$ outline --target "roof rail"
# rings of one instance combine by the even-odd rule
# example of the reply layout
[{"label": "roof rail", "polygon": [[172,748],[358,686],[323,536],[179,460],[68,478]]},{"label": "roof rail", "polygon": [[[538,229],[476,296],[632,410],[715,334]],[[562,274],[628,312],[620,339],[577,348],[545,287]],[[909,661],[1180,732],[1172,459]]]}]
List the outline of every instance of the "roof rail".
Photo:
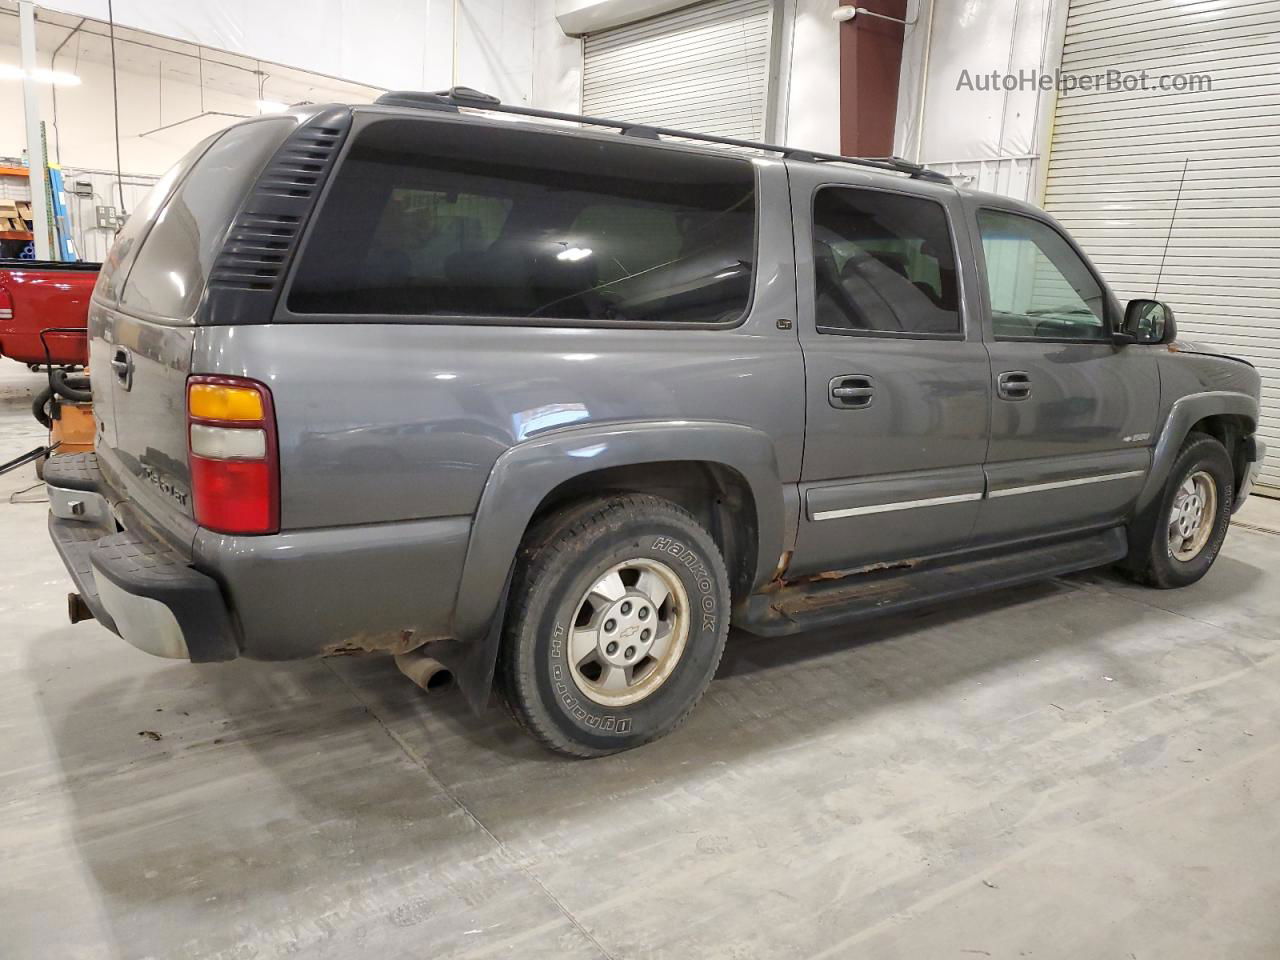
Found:
[{"label": "roof rail", "polygon": [[617,129],[621,135],[649,139],[670,137],[781,154],[782,158],[814,162],[831,162],[844,163],[908,175],[912,178],[950,184],[950,178],[936,171],[895,157],[879,158],[849,157],[741,139],[724,137],[644,124],[503,104],[498,98],[467,87],[456,86],[447,90],[432,92],[392,91],[378,97],[375,104],[457,112],[458,107],[605,127]]}]

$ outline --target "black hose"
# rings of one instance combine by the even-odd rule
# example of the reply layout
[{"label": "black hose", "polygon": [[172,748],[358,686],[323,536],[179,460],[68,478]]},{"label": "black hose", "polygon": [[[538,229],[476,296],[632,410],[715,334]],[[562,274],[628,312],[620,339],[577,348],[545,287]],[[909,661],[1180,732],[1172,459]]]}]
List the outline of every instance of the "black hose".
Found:
[{"label": "black hose", "polygon": [[53,396],[52,387],[46,387],[35,396],[32,405],[32,412],[39,423],[47,429],[52,429],[52,419],[48,408]]},{"label": "black hose", "polygon": [[50,384],[54,392],[63,398],[75,402],[84,403],[91,402],[92,398],[88,377],[84,375],[71,375],[61,369],[55,369],[50,372]]}]

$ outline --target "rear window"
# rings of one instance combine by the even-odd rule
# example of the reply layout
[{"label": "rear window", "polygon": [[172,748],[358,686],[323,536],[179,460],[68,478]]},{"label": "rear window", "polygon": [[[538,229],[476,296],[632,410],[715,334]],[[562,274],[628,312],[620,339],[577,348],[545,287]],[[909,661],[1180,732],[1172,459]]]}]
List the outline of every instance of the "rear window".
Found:
[{"label": "rear window", "polygon": [[525,130],[395,119],[374,122],[359,135],[337,173],[304,250],[287,301],[294,314],[448,316],[585,321],[717,323],[738,321],[749,304],[755,243],[755,177],[750,161]]},{"label": "rear window", "polygon": [[96,294],[112,303],[119,301],[121,289],[140,246],[160,208],[169,197],[173,190],[218,135],[214,135],[203,140],[182,157],[152,188],[128,217],[125,224],[117,235],[104,261],[95,289]]},{"label": "rear window", "polygon": [[123,309],[156,318],[185,321],[191,318],[199,305],[210,270],[224,240],[226,231],[250,186],[295,125],[292,119],[282,117],[238,125],[223,132],[204,150],[158,214],[136,257],[119,301]]}]

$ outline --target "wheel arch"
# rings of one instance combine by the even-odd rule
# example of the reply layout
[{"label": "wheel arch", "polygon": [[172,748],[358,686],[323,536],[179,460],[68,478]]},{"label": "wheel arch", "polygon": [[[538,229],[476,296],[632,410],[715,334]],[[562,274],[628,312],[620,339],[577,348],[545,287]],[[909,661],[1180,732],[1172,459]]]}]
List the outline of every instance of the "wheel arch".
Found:
[{"label": "wheel arch", "polygon": [[1179,451],[1192,431],[1198,429],[1223,441],[1238,471],[1237,454],[1229,443],[1232,437],[1241,438],[1254,433],[1258,417],[1258,402],[1250,395],[1232,391],[1217,391],[1185,395],[1174,402],[1162,428],[1153,453],[1151,470],[1137,501],[1136,513],[1143,516],[1159,498]]},{"label": "wheel arch", "polygon": [[1220,413],[1203,417],[1191,426],[1188,433],[1203,433],[1216,439],[1223,445],[1231,459],[1235,491],[1241,490],[1250,466],[1244,440],[1256,431],[1256,422],[1249,417],[1236,413]]},{"label": "wheel arch", "polygon": [[576,475],[563,481],[545,495],[530,518],[530,527],[547,515],[586,498],[610,494],[649,493],[671,501],[688,511],[711,535],[725,560],[734,600],[749,594],[754,587],[759,557],[759,514],[751,484],[738,469],[720,462],[703,460],[661,460],[608,467]]},{"label": "wheel arch", "polygon": [[455,607],[453,640],[433,644],[433,655],[450,668],[472,706],[486,702],[491,688],[505,605],[518,547],[530,525],[551,511],[589,495],[618,492],[646,492],[669,497],[704,523],[726,556],[734,597],[749,594],[771,576],[784,549],[783,497],[774,445],[768,435],[746,425],[695,421],[643,421],[556,431],[514,446],[500,456],[487,480],[475,515]]},{"label": "wheel arch", "polygon": [[1175,461],[1188,436],[1197,430],[1223,441],[1231,460],[1238,484],[1248,466],[1243,460],[1243,445],[1237,442],[1232,446],[1230,441],[1251,435],[1256,428],[1258,417],[1258,401],[1248,394],[1232,391],[1217,391],[1185,395],[1174,402],[1163,425],[1153,452],[1151,468],[1137,500],[1128,533],[1131,557],[1137,555],[1154,534],[1157,519],[1155,513]]}]

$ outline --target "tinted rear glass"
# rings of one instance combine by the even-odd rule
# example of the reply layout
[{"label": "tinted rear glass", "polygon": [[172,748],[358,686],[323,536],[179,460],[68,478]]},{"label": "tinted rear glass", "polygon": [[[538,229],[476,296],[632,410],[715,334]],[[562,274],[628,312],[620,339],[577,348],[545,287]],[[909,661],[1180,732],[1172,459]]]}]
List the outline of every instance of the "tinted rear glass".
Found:
[{"label": "tinted rear glass", "polygon": [[97,295],[113,303],[118,301],[122,287],[141,243],[160,209],[173,190],[218,135],[214,135],[203,140],[182,157],[148,192],[141,203],[129,215],[124,226],[118,233],[104,261],[95,289]]},{"label": "tinted rear glass", "polygon": [[339,170],[304,251],[287,302],[293,313],[496,317],[645,322],[731,322],[741,317],[749,303],[755,241],[755,177],[750,161],[555,134],[470,124],[393,119],[373,122],[358,137]]},{"label": "tinted rear glass", "polygon": [[208,274],[224,240],[229,225],[254,180],[296,124],[291,118],[281,117],[230,127],[208,147],[159,213],[134,262],[120,300],[121,308],[159,318],[186,320],[193,315],[201,300]]},{"label": "tinted rear glass", "polygon": [[815,316],[819,330],[825,333],[852,334],[941,336],[962,334],[955,257],[944,207],[932,200],[879,191],[832,187],[819,190],[814,205]]}]

